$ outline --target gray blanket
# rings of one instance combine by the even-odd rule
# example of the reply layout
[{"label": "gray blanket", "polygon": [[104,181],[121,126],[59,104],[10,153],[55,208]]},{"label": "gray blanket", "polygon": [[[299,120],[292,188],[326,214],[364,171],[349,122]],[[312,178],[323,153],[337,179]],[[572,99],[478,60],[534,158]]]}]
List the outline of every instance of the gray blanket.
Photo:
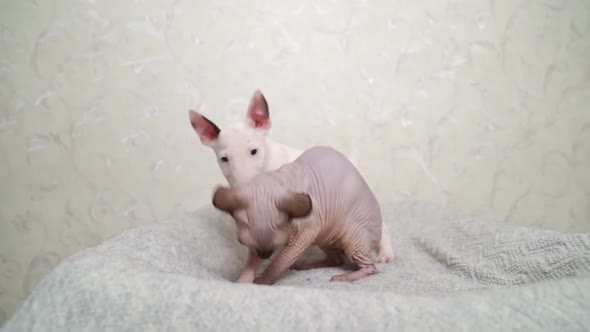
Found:
[{"label": "gray blanket", "polygon": [[[278,331],[492,331],[577,331],[590,330],[590,234],[566,234],[534,228],[493,223],[454,214],[442,208],[418,202],[405,202],[383,206],[383,215],[391,229],[396,258],[393,264],[377,266],[381,273],[350,284],[328,282],[331,275],[341,273],[344,267],[288,272],[274,286],[240,285],[231,282],[238,276],[247,252],[237,243],[234,222],[208,205],[192,215],[169,222],[147,225],[128,230],[96,247],[90,248],[67,259],[43,279],[17,313],[2,327],[2,331]],[[307,258],[318,254],[318,250],[311,250]]]}]

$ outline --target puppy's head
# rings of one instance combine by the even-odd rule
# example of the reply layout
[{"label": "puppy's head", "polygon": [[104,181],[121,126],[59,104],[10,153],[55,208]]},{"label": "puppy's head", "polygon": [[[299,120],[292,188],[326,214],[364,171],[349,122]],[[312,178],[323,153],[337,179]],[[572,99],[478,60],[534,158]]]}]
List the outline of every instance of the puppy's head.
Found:
[{"label": "puppy's head", "polygon": [[265,171],[265,166],[267,155],[266,134],[271,126],[268,104],[260,91],[256,90],[252,97],[248,107],[246,119],[242,122],[236,123],[222,130],[214,123],[196,111],[190,109],[189,116],[191,124],[203,144],[210,147],[214,150],[218,164],[225,178],[232,187],[248,183],[253,177]]}]

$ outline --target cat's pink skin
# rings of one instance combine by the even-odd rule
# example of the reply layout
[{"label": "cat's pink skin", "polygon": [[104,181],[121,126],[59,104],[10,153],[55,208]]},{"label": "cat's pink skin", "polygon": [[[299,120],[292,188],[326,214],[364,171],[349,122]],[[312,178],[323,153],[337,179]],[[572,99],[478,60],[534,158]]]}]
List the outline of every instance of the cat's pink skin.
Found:
[{"label": "cat's pink skin", "polygon": [[[280,251],[260,277],[253,280],[257,284],[273,284],[287,268],[304,269],[342,265],[342,253],[358,268],[354,271],[333,276],[330,281],[352,281],[378,273],[371,256],[372,250],[377,250],[382,234],[382,220],[380,207],[374,195],[360,173],[344,155],[330,147],[319,146],[307,150],[293,162],[285,164],[277,170],[264,173],[253,178],[248,184],[233,188],[218,188],[212,201],[215,206],[231,214],[238,227],[238,237],[241,243],[249,247],[253,274],[261,262],[256,255],[266,258],[274,251]],[[311,245],[320,247],[326,254],[326,259],[320,262],[298,265],[293,265]]]}]

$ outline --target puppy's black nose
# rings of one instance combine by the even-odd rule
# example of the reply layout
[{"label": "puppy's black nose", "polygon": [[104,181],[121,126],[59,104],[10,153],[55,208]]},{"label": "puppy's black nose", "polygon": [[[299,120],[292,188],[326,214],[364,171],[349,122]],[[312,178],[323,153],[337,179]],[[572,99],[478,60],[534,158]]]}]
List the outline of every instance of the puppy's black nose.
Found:
[{"label": "puppy's black nose", "polygon": [[260,258],[265,259],[269,258],[272,255],[273,251],[272,249],[268,250],[258,250],[257,253]]}]

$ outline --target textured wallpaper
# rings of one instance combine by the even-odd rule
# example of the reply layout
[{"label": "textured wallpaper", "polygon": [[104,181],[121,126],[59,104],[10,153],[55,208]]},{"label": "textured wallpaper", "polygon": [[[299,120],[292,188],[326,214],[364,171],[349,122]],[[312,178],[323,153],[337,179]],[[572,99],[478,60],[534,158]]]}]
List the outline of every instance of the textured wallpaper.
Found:
[{"label": "textured wallpaper", "polygon": [[434,1],[188,1],[85,1],[3,0],[0,8],[0,323],[12,314],[44,274],[66,257],[132,226],[163,220],[208,204],[213,186],[224,181],[210,149],[202,145],[188,122],[187,109],[196,108],[219,125],[243,119],[250,96],[259,87],[268,99],[273,126],[269,134],[273,139],[302,149],[319,143],[357,152],[361,168],[382,202],[411,198],[439,203],[455,209],[511,223],[530,224],[563,231],[590,231],[590,2],[585,0],[501,1],[460,0]]}]

